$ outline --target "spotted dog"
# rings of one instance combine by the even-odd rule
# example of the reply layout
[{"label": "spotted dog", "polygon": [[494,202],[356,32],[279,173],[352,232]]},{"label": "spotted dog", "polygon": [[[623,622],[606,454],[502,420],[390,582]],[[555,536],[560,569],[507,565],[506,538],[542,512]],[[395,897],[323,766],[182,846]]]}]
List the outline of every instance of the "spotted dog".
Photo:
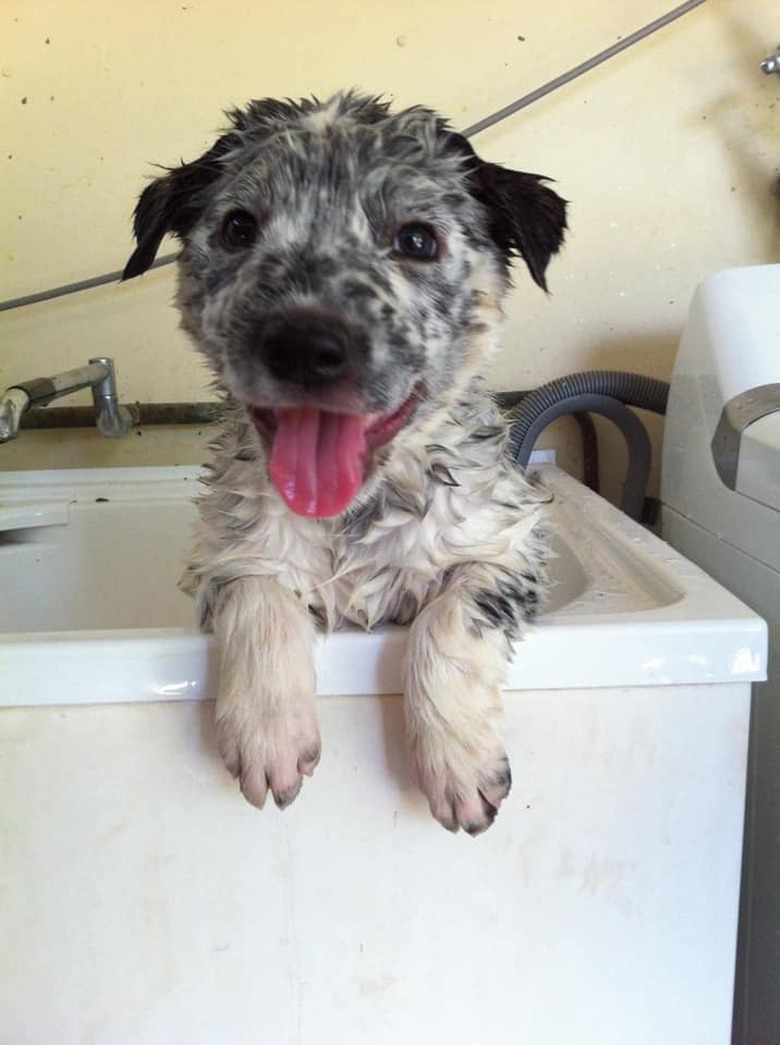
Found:
[{"label": "spotted dog", "polygon": [[229,114],[230,127],[201,158],[169,170],[143,190],[133,219],[137,246],[123,275],[131,278],[150,268],[165,233],[180,239],[178,300],[184,328],[207,359],[224,405],[224,424],[214,444],[196,542],[182,586],[195,596],[200,625],[217,636],[221,661],[216,717],[221,756],[249,802],[262,808],[269,789],[280,808],[291,803],[320,758],[312,646],[318,631],[354,624],[370,629],[389,621],[409,625],[404,672],[404,703],[411,767],[436,819],[448,829],[478,834],[491,824],[512,780],[501,736],[500,687],[514,642],[536,610],[545,582],[545,544],[539,495],[504,455],[505,425],[479,377],[496,349],[512,257],[520,256],[542,289],[548,263],[561,245],[566,225],[564,203],[541,177],[485,162],[442,118],[422,106],[395,113],[381,100],[344,92],[326,102],[259,100]]}]

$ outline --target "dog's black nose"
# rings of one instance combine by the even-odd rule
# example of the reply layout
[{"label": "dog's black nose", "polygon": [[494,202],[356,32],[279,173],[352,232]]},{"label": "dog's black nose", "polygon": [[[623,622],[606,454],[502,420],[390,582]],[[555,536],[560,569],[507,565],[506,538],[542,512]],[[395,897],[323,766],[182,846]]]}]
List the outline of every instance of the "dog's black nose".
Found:
[{"label": "dog's black nose", "polygon": [[275,377],[304,386],[321,386],[331,384],[345,376],[349,366],[351,340],[348,330],[338,318],[314,312],[301,311],[276,318],[264,323],[260,333],[259,346],[263,360]]}]

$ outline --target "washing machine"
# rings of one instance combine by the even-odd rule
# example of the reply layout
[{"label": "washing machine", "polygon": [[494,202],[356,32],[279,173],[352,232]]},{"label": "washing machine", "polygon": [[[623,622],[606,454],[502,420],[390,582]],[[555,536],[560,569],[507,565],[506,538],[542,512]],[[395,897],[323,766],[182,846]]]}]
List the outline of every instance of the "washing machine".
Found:
[{"label": "washing machine", "polygon": [[769,681],[754,685],[734,1022],[734,1045],[780,1041],[780,264],[726,270],[706,278],[695,291],[672,378],[665,429],[662,476],[662,531],[665,539],[737,595],[767,621],[769,634]]}]

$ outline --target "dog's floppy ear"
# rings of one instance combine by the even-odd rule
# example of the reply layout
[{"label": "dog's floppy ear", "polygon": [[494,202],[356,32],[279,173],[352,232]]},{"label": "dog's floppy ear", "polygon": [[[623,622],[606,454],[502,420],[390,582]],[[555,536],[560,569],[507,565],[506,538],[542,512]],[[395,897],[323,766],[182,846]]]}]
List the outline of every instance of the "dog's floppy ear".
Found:
[{"label": "dog's floppy ear", "polygon": [[550,179],[538,175],[515,171],[490,163],[481,163],[472,176],[472,194],[487,207],[490,215],[490,234],[500,249],[509,257],[513,254],[519,254],[525,262],[533,279],[542,289],[547,290],[545,274],[551,258],[562,246],[566,227],[566,202],[544,183]]},{"label": "dog's floppy ear", "polygon": [[545,184],[551,179],[538,175],[514,171],[480,159],[464,136],[449,132],[449,146],[466,156],[470,192],[487,210],[489,217],[489,234],[508,261],[514,255],[522,256],[533,279],[542,289],[547,290],[545,274],[550,259],[562,246],[566,229],[566,202]]},{"label": "dog's floppy ear", "polygon": [[148,185],[141,195],[135,209],[133,226],[137,245],[124,270],[122,279],[126,280],[146,272],[153,263],[165,233],[171,232],[181,238],[191,229],[204,209],[206,189],[223,174],[224,166],[222,162],[227,153],[240,144],[240,136],[232,132],[223,136],[199,159],[172,169]]}]

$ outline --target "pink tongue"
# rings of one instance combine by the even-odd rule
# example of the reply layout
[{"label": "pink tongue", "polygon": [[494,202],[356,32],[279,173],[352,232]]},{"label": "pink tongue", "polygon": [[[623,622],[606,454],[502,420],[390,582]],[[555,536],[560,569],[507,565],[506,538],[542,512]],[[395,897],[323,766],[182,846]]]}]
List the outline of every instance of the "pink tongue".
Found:
[{"label": "pink tongue", "polygon": [[363,476],[363,459],[365,451],[365,418],[355,414],[340,414],[305,407],[281,409],[277,412],[277,428],[274,434],[269,469],[271,480],[287,505],[295,514],[324,518],[338,515],[347,508],[359,490]]}]

